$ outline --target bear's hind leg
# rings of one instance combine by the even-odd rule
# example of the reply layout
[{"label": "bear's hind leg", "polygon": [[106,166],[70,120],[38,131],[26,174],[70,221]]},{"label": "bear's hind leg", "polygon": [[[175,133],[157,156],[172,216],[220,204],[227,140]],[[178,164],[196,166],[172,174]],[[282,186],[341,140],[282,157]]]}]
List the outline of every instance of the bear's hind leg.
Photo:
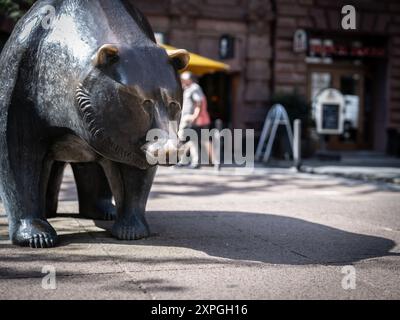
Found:
[{"label": "bear's hind leg", "polygon": [[47,188],[46,199],[46,218],[53,218],[57,216],[58,202],[59,192],[60,192],[63,176],[64,171],[67,163],[57,161],[53,163],[50,174]]},{"label": "bear's hind leg", "polygon": [[79,204],[79,209],[80,215],[86,218],[96,220],[114,220],[116,213],[116,209],[112,202],[112,193],[103,169],[98,163],[76,163],[71,165],[73,170],[78,192]]}]

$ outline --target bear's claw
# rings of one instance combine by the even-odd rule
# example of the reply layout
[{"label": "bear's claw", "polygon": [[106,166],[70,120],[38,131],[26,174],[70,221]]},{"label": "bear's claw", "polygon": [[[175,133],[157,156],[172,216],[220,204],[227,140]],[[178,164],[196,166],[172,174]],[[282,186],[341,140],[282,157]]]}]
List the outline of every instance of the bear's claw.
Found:
[{"label": "bear's claw", "polygon": [[115,223],[112,229],[112,235],[117,239],[126,241],[137,240],[151,236],[148,227],[144,224],[136,224],[135,226],[127,225],[122,225]]},{"label": "bear's claw", "polygon": [[51,248],[55,246],[56,244],[56,240],[49,234],[43,233],[39,233],[41,234],[36,234],[32,236],[29,240],[29,246],[32,248]]},{"label": "bear's claw", "polygon": [[35,248],[51,248],[56,246],[57,242],[57,235],[55,231],[51,225],[45,220],[39,219],[23,219],[25,220],[20,220],[15,224],[13,226],[11,236],[12,243],[21,246]]}]

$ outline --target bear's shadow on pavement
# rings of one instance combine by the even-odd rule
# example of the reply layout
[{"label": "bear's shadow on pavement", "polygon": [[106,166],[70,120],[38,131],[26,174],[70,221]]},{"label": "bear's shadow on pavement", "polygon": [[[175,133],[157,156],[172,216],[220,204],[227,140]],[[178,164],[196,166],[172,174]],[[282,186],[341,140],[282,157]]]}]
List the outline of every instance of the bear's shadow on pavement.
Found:
[{"label": "bear's shadow on pavement", "polygon": [[[191,264],[207,263],[218,258],[234,260],[233,263],[240,261],[247,262],[258,262],[274,264],[299,265],[316,264],[330,264],[341,265],[354,263],[364,259],[387,256],[399,256],[399,253],[389,252],[395,247],[396,243],[389,239],[350,232],[296,218],[278,215],[241,212],[172,211],[170,212],[149,212],[147,215],[152,234],[150,238],[137,241],[121,241],[111,238],[110,230],[113,222],[96,221],[96,226],[106,231],[89,232],[92,237],[82,237],[82,234],[68,234],[60,237],[60,246],[67,246],[71,243],[81,243],[86,241],[135,246],[152,246],[186,248],[206,253],[211,259],[192,258],[186,261]],[[134,250],[131,259],[135,259]],[[158,257],[152,257],[155,263]]]}]

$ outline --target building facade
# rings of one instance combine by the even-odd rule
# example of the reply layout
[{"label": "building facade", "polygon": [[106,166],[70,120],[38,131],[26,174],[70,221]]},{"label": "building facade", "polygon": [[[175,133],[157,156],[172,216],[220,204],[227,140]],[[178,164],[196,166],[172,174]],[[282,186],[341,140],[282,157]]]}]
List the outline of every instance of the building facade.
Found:
[{"label": "building facade", "polygon": [[[207,93],[212,119],[223,119],[226,126],[237,128],[255,128],[259,133],[274,94],[297,94],[311,101],[319,91],[327,87],[335,87],[348,97],[349,110],[346,135],[330,137],[329,148],[343,150],[378,150],[400,155],[400,2],[396,0],[360,0],[356,1],[304,0],[132,0],[133,4],[143,11],[150,21],[154,30],[162,41],[176,47],[184,48],[210,58],[222,60],[225,41],[229,39],[229,52],[222,61],[232,66],[229,73],[218,73],[201,78],[200,82]],[[356,10],[356,30],[344,30],[342,8],[346,5],[353,5]],[[0,24],[2,39],[10,29],[10,23],[3,19]]]},{"label": "building facade", "polygon": [[[331,138],[329,145],[331,149],[348,150],[367,149],[399,153],[400,127],[400,2],[393,0],[378,1],[280,0],[168,0],[139,1],[134,2],[149,18],[155,31],[162,34],[166,42],[215,59],[220,59],[221,39],[228,34],[234,39],[234,55],[225,61],[232,67],[229,75],[214,75],[201,82],[208,92],[213,116],[222,118],[229,125],[236,128],[254,128],[260,130],[274,93],[296,93],[311,101],[318,91],[326,87],[335,87],[349,97],[351,111],[348,117],[346,135]],[[356,30],[344,30],[342,24],[342,7],[350,4],[356,8]]]}]

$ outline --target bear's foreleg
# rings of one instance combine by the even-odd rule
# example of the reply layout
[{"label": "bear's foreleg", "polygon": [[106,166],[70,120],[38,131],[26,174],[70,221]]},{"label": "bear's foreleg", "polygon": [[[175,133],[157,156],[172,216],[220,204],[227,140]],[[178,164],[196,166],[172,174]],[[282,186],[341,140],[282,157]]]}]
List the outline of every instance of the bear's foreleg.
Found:
[{"label": "bear's foreleg", "polygon": [[134,167],[109,161],[103,161],[102,165],[108,179],[115,198],[117,209],[117,216],[112,229],[112,235],[118,239],[123,240],[137,240],[150,236],[150,230],[145,218],[145,210],[147,201],[156,171],[155,167],[144,170],[138,169]]}]

